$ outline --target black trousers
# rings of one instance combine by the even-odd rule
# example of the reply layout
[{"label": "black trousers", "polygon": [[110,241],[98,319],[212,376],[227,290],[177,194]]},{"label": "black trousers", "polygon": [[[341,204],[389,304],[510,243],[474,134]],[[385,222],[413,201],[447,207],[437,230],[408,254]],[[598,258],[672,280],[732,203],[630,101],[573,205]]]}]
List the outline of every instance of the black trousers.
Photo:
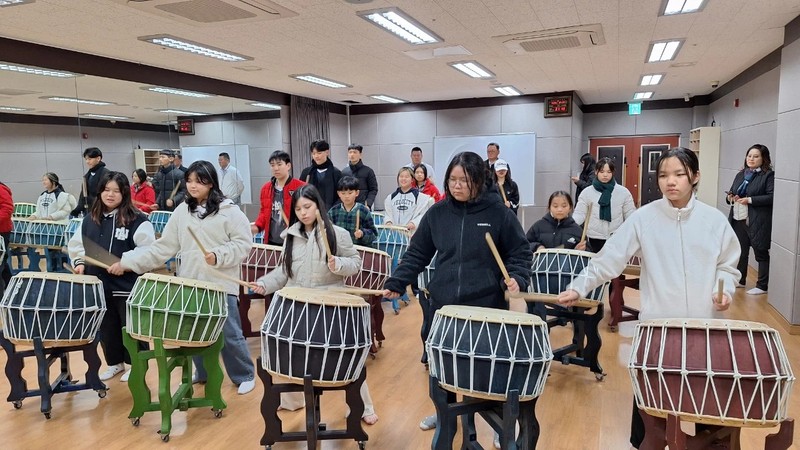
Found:
[{"label": "black trousers", "polygon": [[[100,341],[105,357],[106,362],[108,366],[119,364],[123,362],[131,365],[131,359],[129,354],[123,345],[122,336],[122,329],[125,325],[126,319],[126,303],[127,295],[119,295],[115,296],[108,290],[104,291],[107,310],[100,325]],[[139,341],[138,345],[140,350],[148,350],[148,343]]]},{"label": "black trousers", "polygon": [[757,262],[758,262],[758,278],[756,283],[756,287],[765,291],[768,291],[770,257],[769,252],[769,248],[757,248],[753,246],[748,233],[748,226],[745,220],[734,220],[732,226],[739,242],[741,247],[741,255],[737,268],[741,274],[740,283],[745,285],[748,266],[749,256],[751,245]]}]

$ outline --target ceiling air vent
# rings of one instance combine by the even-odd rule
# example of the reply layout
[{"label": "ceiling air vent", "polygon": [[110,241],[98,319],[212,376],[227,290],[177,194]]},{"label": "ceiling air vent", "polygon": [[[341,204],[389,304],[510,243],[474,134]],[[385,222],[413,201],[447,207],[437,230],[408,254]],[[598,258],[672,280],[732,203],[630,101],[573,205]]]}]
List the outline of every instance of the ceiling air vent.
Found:
[{"label": "ceiling air vent", "polygon": [[576,26],[550,29],[502,36],[496,36],[492,39],[501,43],[516,54],[522,54],[554,50],[564,50],[576,48],[588,48],[606,44],[601,24],[591,24]]},{"label": "ceiling air vent", "polygon": [[130,7],[174,20],[194,25],[207,25],[244,23],[278,19],[296,16],[296,13],[269,0],[130,0],[114,0],[118,3],[123,3]]}]

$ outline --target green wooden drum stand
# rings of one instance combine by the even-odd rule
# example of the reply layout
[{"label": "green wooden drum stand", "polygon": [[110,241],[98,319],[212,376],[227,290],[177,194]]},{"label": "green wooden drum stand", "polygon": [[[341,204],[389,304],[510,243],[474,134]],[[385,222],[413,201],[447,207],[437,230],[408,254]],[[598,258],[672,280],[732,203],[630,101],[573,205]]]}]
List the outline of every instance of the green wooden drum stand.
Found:
[{"label": "green wooden drum stand", "polygon": [[[225,342],[221,336],[215,343],[207,347],[182,347],[165,349],[162,339],[153,339],[154,350],[140,351],[137,346],[137,341],[130,336],[125,328],[123,328],[123,343],[131,356],[132,366],[128,384],[133,398],[134,404],[129,416],[134,426],[138,426],[141,418],[146,411],[161,411],[161,427],[158,432],[163,442],[168,442],[172,423],[172,413],[177,409],[185,411],[191,408],[211,406],[215,417],[220,418],[227,405],[221,396],[221,386],[223,379],[223,373],[219,362],[220,352]],[[192,357],[196,355],[201,356],[207,372],[207,380],[204,397],[193,398],[192,375]],[[149,359],[155,359],[158,371],[158,402],[152,402],[150,389],[145,382]],[[170,385],[170,373],[177,368],[182,368],[181,383],[173,394]]]}]

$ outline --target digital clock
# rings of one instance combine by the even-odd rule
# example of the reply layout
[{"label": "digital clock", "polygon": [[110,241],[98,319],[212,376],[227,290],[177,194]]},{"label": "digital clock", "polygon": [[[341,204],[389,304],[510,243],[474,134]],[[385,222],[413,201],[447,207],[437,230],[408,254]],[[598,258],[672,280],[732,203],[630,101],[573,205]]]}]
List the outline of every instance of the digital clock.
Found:
[{"label": "digital clock", "polygon": [[568,95],[566,96],[545,97],[545,105],[544,116],[545,118],[556,117],[568,117],[572,115],[572,97]]},{"label": "digital clock", "polygon": [[195,135],[194,126],[194,119],[181,119],[177,121],[178,135]]}]

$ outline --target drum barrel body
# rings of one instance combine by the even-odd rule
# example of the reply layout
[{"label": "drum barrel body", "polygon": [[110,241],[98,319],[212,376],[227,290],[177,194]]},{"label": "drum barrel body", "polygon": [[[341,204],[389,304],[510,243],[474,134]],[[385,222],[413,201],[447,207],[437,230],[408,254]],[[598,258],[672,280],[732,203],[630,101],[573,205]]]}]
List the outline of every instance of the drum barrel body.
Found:
[{"label": "drum barrel body", "polygon": [[101,281],[93,276],[24,272],[11,278],[0,305],[0,318],[2,318],[3,332],[9,341],[19,344],[32,344],[35,338],[41,338],[45,347],[68,346],[91,342],[95,337],[106,310],[106,305]]},{"label": "drum barrel body", "polygon": [[282,254],[282,248],[277,246],[260,244],[254,244],[247,257],[242,263],[241,268],[241,280],[248,282],[254,282],[259,278],[270,272],[279,266],[280,261]]},{"label": "drum barrel body", "polygon": [[149,215],[149,219],[153,226],[155,234],[160,235],[162,234],[165,227],[170,218],[171,218],[172,212],[168,211],[152,211]]},{"label": "drum barrel body", "polygon": [[786,418],[789,396],[794,378],[778,332],[764,325],[751,322],[709,320],[710,326],[679,326],[676,320],[669,324],[647,321],[638,325],[629,367],[637,405],[650,414],[662,417],[674,412],[683,420],[701,423],[731,426],[773,426]]},{"label": "drum barrel body", "polygon": [[381,290],[385,282],[389,278],[392,262],[391,257],[388,253],[366,247],[356,245],[355,248],[358,252],[361,259],[361,267],[358,273],[344,279],[344,285],[359,288]]},{"label": "drum barrel body", "polygon": [[[530,292],[556,296],[561,292],[565,291],[570,283],[588,266],[593,254],[576,250],[554,249],[547,249],[533,253],[532,276],[530,287]],[[585,299],[600,302],[604,299],[609,283],[604,283],[587,294]]]},{"label": "drum barrel body", "polygon": [[10,237],[10,244],[25,245],[27,244],[27,232],[30,220],[19,218],[13,218],[12,221],[12,231]]},{"label": "drum barrel body", "polygon": [[410,239],[407,233],[393,227],[381,225],[377,227],[378,235],[375,241],[376,248],[390,255],[392,259],[392,268],[394,269],[399,263],[408,247]]},{"label": "drum barrel body", "polygon": [[27,218],[34,214],[36,210],[36,204],[31,203],[15,202],[14,205],[14,209],[12,214],[12,218]]},{"label": "drum barrel body", "polygon": [[58,248],[64,246],[64,233],[66,229],[66,224],[49,221],[42,221],[36,220],[29,222],[27,242],[28,245],[43,247]]}]

